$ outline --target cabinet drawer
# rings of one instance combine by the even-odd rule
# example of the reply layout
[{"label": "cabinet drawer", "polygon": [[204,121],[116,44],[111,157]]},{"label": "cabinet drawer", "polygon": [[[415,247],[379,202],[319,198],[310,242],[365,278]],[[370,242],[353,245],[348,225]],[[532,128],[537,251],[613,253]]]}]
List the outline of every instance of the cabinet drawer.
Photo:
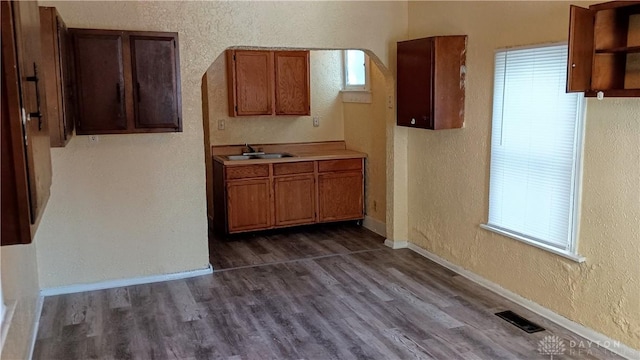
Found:
[{"label": "cabinet drawer", "polygon": [[235,166],[230,167],[226,167],[226,174],[225,178],[228,180],[233,179],[254,178],[263,177],[269,177],[269,164],[261,164],[259,165]]},{"label": "cabinet drawer", "polygon": [[274,164],[273,166],[274,176],[294,174],[313,173],[314,171],[314,165],[313,161],[308,161],[304,162],[282,163]]},{"label": "cabinet drawer", "polygon": [[362,161],[361,157],[356,159],[332,160],[319,161],[319,172],[330,172],[334,171],[355,170],[362,170]]}]

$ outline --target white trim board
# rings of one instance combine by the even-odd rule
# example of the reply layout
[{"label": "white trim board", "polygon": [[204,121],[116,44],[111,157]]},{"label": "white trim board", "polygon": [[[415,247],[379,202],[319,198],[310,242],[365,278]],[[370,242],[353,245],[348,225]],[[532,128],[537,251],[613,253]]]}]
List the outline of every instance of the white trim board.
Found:
[{"label": "white trim board", "polygon": [[99,290],[136,285],[181,279],[205,275],[212,274],[213,272],[213,267],[209,264],[207,268],[169,274],[157,275],[124,279],[111,280],[93,283],[73,285],[41,289],[40,294],[43,296],[52,296],[57,295]]},{"label": "white trim board", "polygon": [[384,245],[392,249],[400,249],[407,248],[409,243],[405,240],[398,240],[386,239],[384,243]]},{"label": "white trim board", "polygon": [[[8,332],[15,310],[17,306],[17,300],[13,300],[6,304],[4,316],[1,320],[0,331],[0,354],[1,354]],[[1,297],[0,301],[2,301]]]},{"label": "white trim board", "polygon": [[553,322],[558,325],[583,337],[597,344],[619,344],[619,346],[604,347],[608,350],[630,360],[635,360],[640,359],[640,351],[636,350],[606,336],[591,329],[566,318],[536,303],[510,291],[472,272],[450,262],[412,243],[408,243],[408,248],[430,260],[456,273],[481,286],[525,308]]},{"label": "white trim board", "polygon": [[369,216],[365,216],[363,223],[363,227],[364,227],[368,229],[381,236],[386,237],[386,223],[380,221],[374,218]]},{"label": "white trim board", "polygon": [[34,326],[32,330],[32,337],[29,350],[29,354],[27,359],[32,360],[34,352],[39,328],[39,324],[43,308],[44,296],[40,295],[37,302],[35,316]]}]

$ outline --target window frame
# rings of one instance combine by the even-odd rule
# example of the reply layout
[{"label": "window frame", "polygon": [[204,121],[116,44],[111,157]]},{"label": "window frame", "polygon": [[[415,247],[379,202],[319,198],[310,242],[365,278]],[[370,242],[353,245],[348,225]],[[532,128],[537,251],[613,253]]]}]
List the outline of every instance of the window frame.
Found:
[{"label": "window frame", "polygon": [[[370,59],[366,51],[359,49],[343,49],[342,54],[343,83],[342,92],[371,92],[370,67]],[[348,55],[347,55],[350,50],[362,51],[364,54],[365,80],[365,85],[352,85],[348,84],[348,66],[347,68],[348,60],[347,62]]]},{"label": "window frame", "polygon": [[[571,208],[570,227],[568,233],[568,245],[566,250],[547,244],[543,240],[489,223],[489,207],[487,203],[487,222],[479,225],[482,228],[555,254],[580,263],[586,261],[585,257],[578,254],[578,246],[580,221],[583,167],[584,140],[586,117],[586,101],[583,93],[577,93],[578,98],[576,112],[576,121],[574,137],[574,154],[571,184],[570,204]],[[499,48],[494,51],[494,79],[495,77],[495,56],[500,52],[515,50],[520,50],[558,46],[562,45],[567,46],[568,51],[567,41],[534,45],[509,47],[503,48]],[[493,133],[493,109],[492,107],[491,133]],[[492,145],[492,140],[489,143],[490,154],[493,150]],[[495,82],[494,85],[492,100],[493,101],[495,97]],[[491,190],[489,186],[488,197],[489,201],[491,197]],[[489,177],[489,184],[491,181],[491,171]],[[488,166],[491,167],[491,158]],[[565,88],[561,89],[566,92]]]}]

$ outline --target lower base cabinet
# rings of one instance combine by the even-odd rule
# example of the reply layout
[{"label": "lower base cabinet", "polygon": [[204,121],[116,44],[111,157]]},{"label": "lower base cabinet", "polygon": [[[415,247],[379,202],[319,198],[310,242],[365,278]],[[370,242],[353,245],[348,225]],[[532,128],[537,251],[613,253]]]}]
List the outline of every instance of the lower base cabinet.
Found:
[{"label": "lower base cabinet", "polygon": [[227,201],[228,227],[230,232],[246,231],[271,227],[270,179],[266,179],[233,181],[229,181],[226,186],[227,196]]},{"label": "lower base cabinet", "polygon": [[363,201],[362,187],[363,179],[362,172],[352,172],[327,173],[318,175],[318,184],[319,222],[339,221],[353,219],[358,219],[362,217]]},{"label": "lower base cabinet", "polygon": [[363,178],[364,162],[362,158],[350,159],[313,161],[250,165],[224,165],[218,162],[214,162],[214,225],[216,230],[228,233],[234,233],[316,223],[351,220],[359,220],[364,218],[364,187]]},{"label": "lower base cabinet", "polygon": [[281,226],[313,223],[316,221],[315,198],[315,180],[314,175],[277,178],[274,179],[274,192],[275,226]]}]

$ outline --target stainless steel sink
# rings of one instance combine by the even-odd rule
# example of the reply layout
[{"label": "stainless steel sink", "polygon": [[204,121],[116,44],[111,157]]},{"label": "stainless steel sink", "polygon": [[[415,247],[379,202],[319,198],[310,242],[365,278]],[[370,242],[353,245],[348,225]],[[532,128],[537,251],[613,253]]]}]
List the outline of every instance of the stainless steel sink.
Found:
[{"label": "stainless steel sink", "polygon": [[226,155],[227,159],[230,160],[234,161],[235,160],[246,160],[253,159],[257,158],[255,156],[243,155]]},{"label": "stainless steel sink", "polygon": [[260,159],[276,159],[289,157],[293,157],[293,155],[286,153],[269,153],[265,154],[245,155],[226,155],[226,158],[231,161],[241,160]]},{"label": "stainless steel sink", "polygon": [[257,158],[264,159],[276,159],[280,158],[293,157],[293,155],[286,153],[268,153],[266,154],[256,155]]}]

